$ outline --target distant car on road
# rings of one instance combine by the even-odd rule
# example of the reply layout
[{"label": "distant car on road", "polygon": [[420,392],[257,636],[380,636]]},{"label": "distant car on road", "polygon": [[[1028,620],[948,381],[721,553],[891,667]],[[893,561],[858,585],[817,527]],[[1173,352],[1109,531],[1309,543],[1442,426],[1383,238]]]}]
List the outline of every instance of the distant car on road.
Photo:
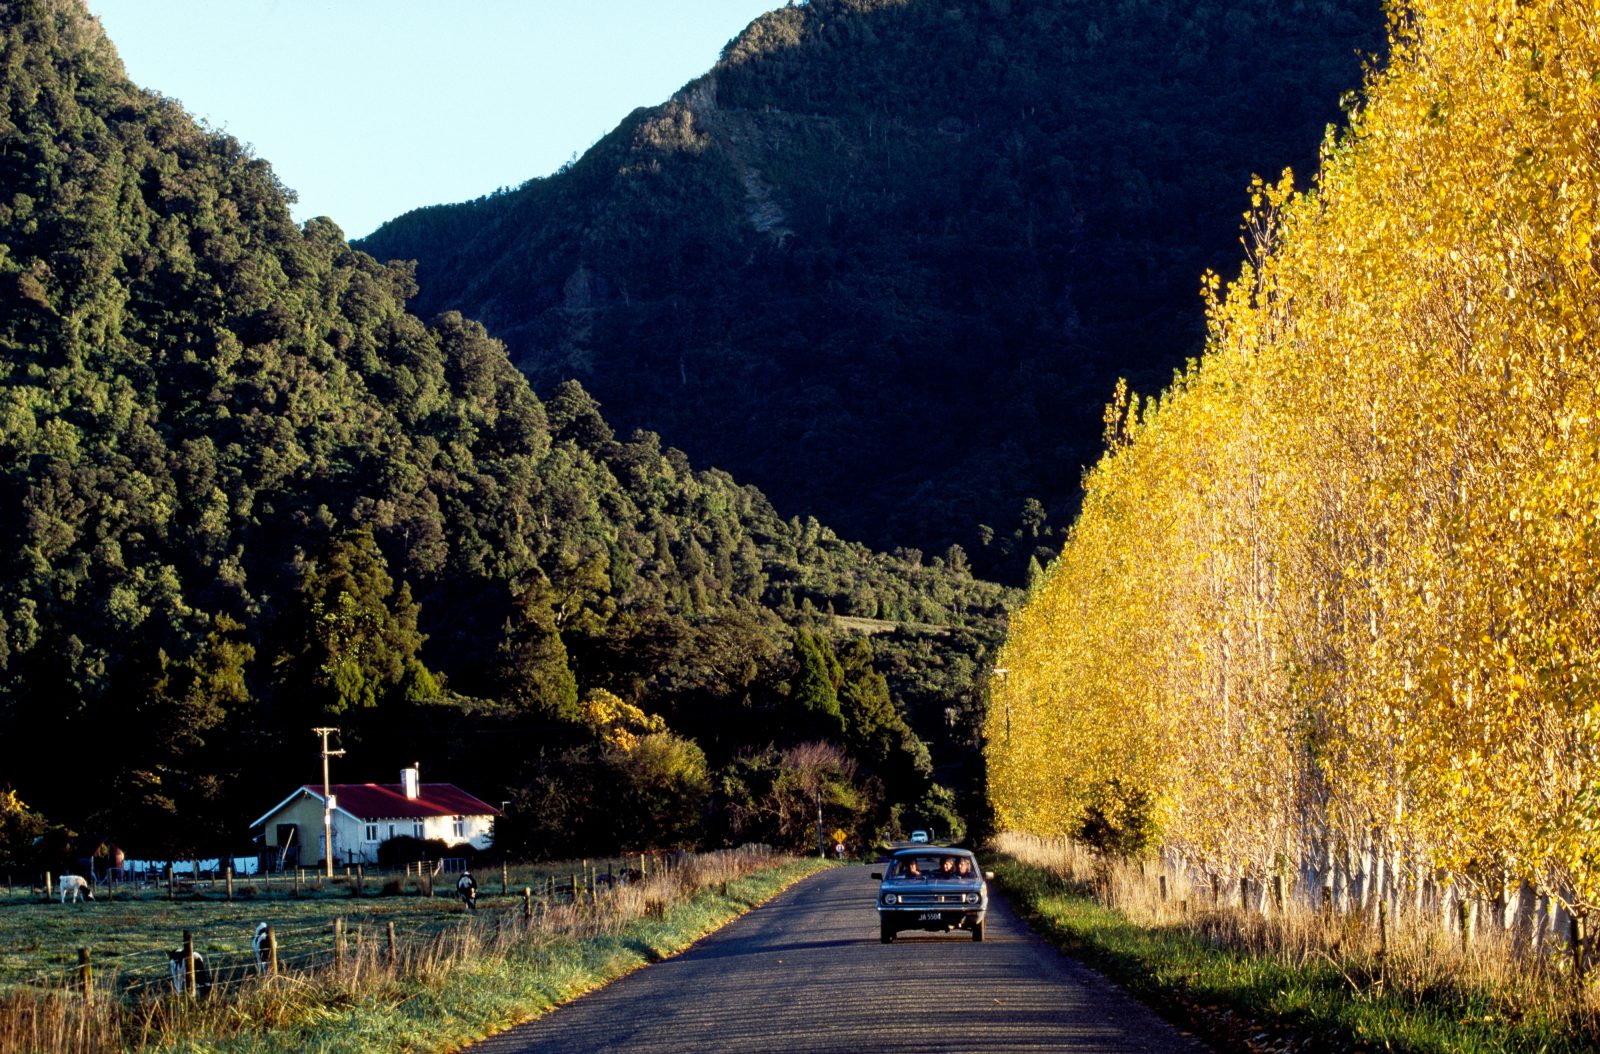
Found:
[{"label": "distant car on road", "polygon": [[905,930],[947,932],[960,929],[970,932],[974,941],[983,941],[988,901],[987,880],[993,877],[992,872],[981,872],[971,851],[952,848],[915,847],[896,850],[890,856],[883,870],[871,873],[880,883],[876,906],[879,915],[881,943],[892,943],[898,933]]},{"label": "distant car on road", "polygon": [[924,830],[916,830],[911,833],[909,841],[912,843],[919,844],[926,844],[930,842],[930,835],[928,831]]}]

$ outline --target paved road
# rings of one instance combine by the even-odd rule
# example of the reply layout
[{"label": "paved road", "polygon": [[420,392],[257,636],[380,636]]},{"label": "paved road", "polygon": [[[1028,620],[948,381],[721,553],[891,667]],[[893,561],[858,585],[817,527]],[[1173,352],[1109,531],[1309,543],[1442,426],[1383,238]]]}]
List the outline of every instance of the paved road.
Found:
[{"label": "paved road", "polygon": [[672,959],[646,967],[535,1021],[470,1047],[471,1054],[510,1054],[531,1051],[620,1051],[632,1054],[680,1052],[964,1052],[1058,1051],[1199,1054],[1208,1048],[1174,1030],[1099,975],[1060,954],[1027,929],[1001,897],[992,898],[985,942],[975,944],[967,934],[903,934],[892,946],[879,944],[869,867],[851,866],[815,875]]}]

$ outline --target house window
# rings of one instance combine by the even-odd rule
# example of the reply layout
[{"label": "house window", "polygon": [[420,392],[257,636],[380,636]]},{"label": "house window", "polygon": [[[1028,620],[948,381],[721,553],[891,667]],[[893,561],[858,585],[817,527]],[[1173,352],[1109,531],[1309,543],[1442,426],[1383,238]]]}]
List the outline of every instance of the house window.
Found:
[{"label": "house window", "polygon": [[453,819],[452,831],[455,838],[459,839],[465,836],[466,823],[464,816],[455,816]]},{"label": "house window", "polygon": [[367,824],[365,839],[368,842],[376,842],[378,839],[378,824]]},{"label": "house window", "polygon": [[424,837],[424,826],[422,822],[418,821],[414,825],[413,829],[414,837],[420,839]]},{"label": "house window", "polygon": [[396,835],[396,825],[392,824],[388,824],[388,838],[393,839]]}]

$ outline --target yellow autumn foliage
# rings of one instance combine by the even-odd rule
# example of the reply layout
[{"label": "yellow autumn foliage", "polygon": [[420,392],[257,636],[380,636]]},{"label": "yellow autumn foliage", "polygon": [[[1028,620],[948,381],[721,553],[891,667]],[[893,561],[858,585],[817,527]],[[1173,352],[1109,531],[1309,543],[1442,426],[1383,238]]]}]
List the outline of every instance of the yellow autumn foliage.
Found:
[{"label": "yellow autumn foliage", "polygon": [[630,753],[637,749],[644,738],[666,732],[666,721],[658,715],[651,715],[604,689],[593,689],[586,696],[582,709],[584,723],[597,734],[601,741],[624,753]]},{"label": "yellow autumn foliage", "polygon": [[1357,870],[1380,884],[1407,886],[1443,870],[1463,883],[1529,880],[1583,914],[1600,905],[1600,263],[1600,22],[1590,0],[1409,0],[1391,7],[1391,53],[1345,133],[1326,142],[1316,185],[1296,193],[1289,181],[1252,186],[1250,262],[1224,292],[1207,277],[1208,350],[1153,402],[1120,395],[1109,416],[1110,451],[1087,478],[1083,510],[1060,557],[1015,623],[998,662],[986,732],[991,798],[1001,827],[1043,834],[1069,833],[1081,819],[1088,788],[1113,777],[1153,794],[1167,850],[1220,874]]}]

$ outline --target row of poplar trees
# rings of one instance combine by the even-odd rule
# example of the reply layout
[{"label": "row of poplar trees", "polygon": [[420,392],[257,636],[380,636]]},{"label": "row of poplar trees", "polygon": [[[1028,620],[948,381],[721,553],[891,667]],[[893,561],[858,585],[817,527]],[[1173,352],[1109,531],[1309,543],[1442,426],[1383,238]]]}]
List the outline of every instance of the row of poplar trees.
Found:
[{"label": "row of poplar trees", "polygon": [[1600,29],[1589,0],[1406,0],[1390,8],[1390,54],[1343,133],[1326,139],[1319,178],[1309,191],[1257,180],[1246,221],[1249,261],[1227,290],[1207,276],[1208,350],[1154,400],[1120,394],[1107,413],[1108,453],[1087,478],[1084,508],[1060,557],[1015,621],[993,680],[987,731],[990,794],[1001,828],[1068,835],[1143,804],[1161,845],[1199,870],[1227,876],[1282,875],[1330,885],[1365,906],[1434,889],[1490,898],[1525,882],[1581,919],[1600,904],[1600,249]]}]

